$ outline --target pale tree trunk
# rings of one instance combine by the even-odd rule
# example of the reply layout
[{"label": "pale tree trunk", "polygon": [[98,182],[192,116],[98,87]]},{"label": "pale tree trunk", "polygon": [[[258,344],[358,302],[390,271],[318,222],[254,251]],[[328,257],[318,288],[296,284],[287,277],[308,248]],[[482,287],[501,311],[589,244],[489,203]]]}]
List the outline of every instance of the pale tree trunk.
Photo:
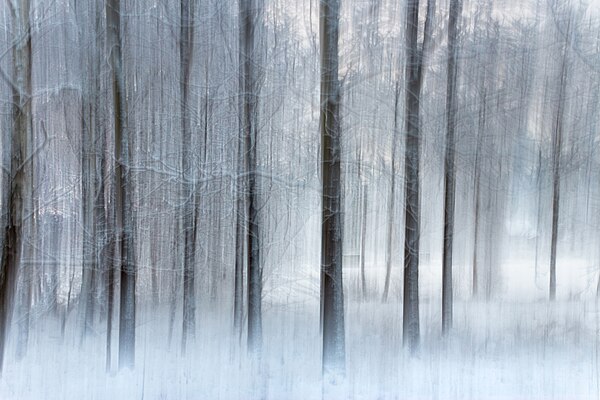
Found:
[{"label": "pale tree trunk", "polygon": [[191,63],[193,51],[194,19],[194,1],[181,0],[180,63],[180,72],[182,132],[182,167],[184,204],[183,211],[184,247],[183,302],[182,351],[186,351],[187,340],[193,341],[195,334],[195,277],[196,209],[195,181],[196,175],[193,170],[192,153],[192,137],[189,105],[189,87]]},{"label": "pale tree trunk", "polygon": [[[481,243],[480,239],[482,226],[481,216],[484,198],[483,200],[482,188],[482,177],[481,173],[484,168],[483,146],[487,129],[487,116],[488,100],[487,85],[489,80],[487,76],[489,71],[485,70],[480,75],[478,84],[481,91],[478,113],[474,167],[473,187],[474,193],[473,237],[472,272],[472,278],[471,285],[473,298],[478,298],[481,294],[481,277],[485,275],[482,272],[480,261],[482,251],[480,251]],[[491,64],[495,64],[495,57],[491,57]],[[479,41],[484,39],[478,36]],[[485,62],[481,58],[480,63]]]},{"label": "pale tree trunk", "polygon": [[537,287],[538,280],[539,270],[538,268],[539,262],[539,248],[541,223],[542,205],[542,152],[541,147],[538,152],[538,159],[536,183],[537,192],[537,202],[536,229],[535,253],[534,266],[534,281]]},{"label": "pale tree trunk", "polygon": [[365,271],[366,247],[367,213],[368,191],[368,185],[361,185],[361,222],[360,263],[361,285],[362,295],[363,299],[367,300],[367,287]]},{"label": "pale tree trunk", "polygon": [[448,43],[448,72],[446,105],[447,127],[445,162],[444,221],[442,283],[442,334],[447,334],[452,327],[453,307],[452,266],[453,252],[454,222],[456,173],[455,172],[455,139],[457,104],[456,87],[457,83],[458,29],[458,20],[461,13],[462,4],[461,0],[451,0],[449,14]]},{"label": "pale tree trunk", "polygon": [[419,23],[419,0],[408,0],[406,4],[406,29],[405,34],[407,55],[406,60],[406,101],[405,105],[406,119],[405,176],[405,234],[404,259],[403,343],[412,353],[418,350],[420,336],[418,280],[419,258],[420,224],[420,189],[419,174],[420,152],[420,108],[421,92],[423,80],[424,62],[431,36],[433,15],[435,7],[435,0],[428,0],[426,13],[423,42],[420,46],[418,39]]},{"label": "pale tree trunk", "polygon": [[239,165],[243,164],[242,146],[240,145],[238,149],[238,175],[236,189],[236,200],[235,204],[236,208],[235,231],[235,255],[234,278],[234,309],[233,316],[234,334],[241,339],[243,327],[244,301],[244,253],[245,247],[244,243],[245,221],[245,198],[243,185],[239,183],[241,174]]},{"label": "pale tree trunk", "polygon": [[474,190],[474,221],[473,244],[472,275],[472,296],[476,298],[479,294],[479,272],[478,263],[479,251],[478,253],[480,227],[481,221],[480,222],[481,199],[480,189],[481,185],[481,156],[483,141],[484,130],[486,122],[486,111],[487,95],[484,88],[483,100],[479,112],[478,130],[477,134],[474,167],[474,180],[473,184]]},{"label": "pale tree trunk", "polygon": [[[114,207],[109,206],[114,203],[114,180],[110,179],[112,172],[111,158],[113,151],[110,146],[109,133],[101,128],[103,121],[99,115],[97,132],[99,132],[98,140],[96,147],[99,154],[97,181],[97,187],[98,193],[96,198],[95,209],[98,226],[103,234],[97,238],[97,251],[98,263],[102,269],[102,276],[99,283],[103,286],[103,302],[106,318],[106,371],[110,372],[112,364],[112,337],[114,302],[114,275],[116,248],[116,219]],[[97,38],[97,47],[104,50],[102,54],[109,55],[111,51],[107,35],[102,35]],[[108,4],[98,4],[97,28],[98,32],[102,29],[104,14],[103,8],[108,8]],[[102,85],[99,77],[97,77],[98,92],[100,92]]]},{"label": "pale tree trunk", "polygon": [[[245,234],[247,229],[247,215],[246,180],[244,177],[245,160],[247,156],[245,152],[244,141],[244,121],[241,115],[243,108],[243,96],[242,92],[244,83],[243,74],[243,67],[245,60],[245,56],[242,49],[242,43],[245,39],[243,29],[240,24],[239,41],[239,83],[239,100],[238,119],[239,129],[237,155],[237,175],[235,189],[235,205],[236,209],[235,222],[235,250],[234,273],[234,305],[233,316],[234,336],[236,336],[241,340],[243,332],[244,308],[244,273],[245,261],[244,257],[246,246]],[[239,7],[243,7],[241,1]]]},{"label": "pale tree trunk", "polygon": [[112,334],[113,324],[114,302],[114,278],[115,275],[114,270],[114,259],[116,246],[114,237],[110,237],[113,234],[115,225],[114,222],[114,213],[109,211],[109,225],[113,228],[109,231],[109,239],[104,254],[106,258],[105,284],[107,293],[106,300],[107,304],[106,305],[107,322],[106,326],[107,330],[106,337],[106,370],[108,373],[111,369],[112,363]]},{"label": "pale tree trunk", "polygon": [[126,111],[126,100],[120,30],[120,21],[121,15],[120,0],[107,0],[106,7],[107,29],[107,43],[110,50],[110,58],[113,102],[114,110],[115,148],[114,152],[116,160],[115,171],[115,194],[116,242],[120,252],[120,288],[119,321],[119,368],[128,368],[133,369],[135,360],[135,290],[136,270],[134,256],[133,229],[134,224],[131,206],[131,193],[129,139]]},{"label": "pale tree trunk", "polygon": [[[106,324],[107,331],[106,336],[106,371],[110,372],[112,364],[112,336],[114,312],[115,276],[115,258],[117,254],[117,225],[115,211],[114,207],[110,207],[104,198],[98,200],[98,207],[104,211],[98,213],[106,217],[105,243],[101,253],[101,257],[103,261],[104,281],[106,296],[106,315],[107,319]],[[111,174],[112,169],[110,165],[109,156],[113,151],[110,147],[109,141],[107,135],[103,135],[102,146],[101,175],[102,173],[99,189],[103,196],[107,193],[111,203],[114,204],[114,182],[110,185],[106,185],[105,181]]]},{"label": "pale tree trunk", "polygon": [[343,234],[341,204],[341,148],[340,137],[341,133],[339,112],[341,96],[338,68],[339,0],[323,0],[320,5],[321,71],[321,103],[320,118],[322,165],[322,229],[321,252],[321,293],[323,353],[322,365],[324,374],[343,374],[345,370],[345,352],[344,307],[342,271],[342,248]]},{"label": "pale tree trunk", "polygon": [[393,230],[395,214],[396,176],[396,154],[398,138],[399,134],[398,129],[398,109],[400,94],[400,88],[399,81],[396,79],[394,110],[394,128],[392,140],[391,169],[391,174],[390,193],[388,203],[388,209],[386,253],[386,269],[384,289],[381,301],[386,302],[388,298],[391,279],[392,261],[393,235]]},{"label": "pale tree trunk", "polygon": [[26,167],[31,161],[28,155],[28,150],[30,146],[31,115],[31,34],[29,20],[30,4],[28,0],[11,2],[10,7],[13,19],[13,37],[17,40],[13,47],[14,75],[12,86],[13,116],[14,126],[11,137],[11,153],[8,201],[5,208],[7,212],[6,223],[4,233],[0,275],[0,373],[3,366],[7,337],[17,289],[19,263],[23,244],[23,223],[27,198],[27,180]]},{"label": "pale tree trunk", "polygon": [[365,265],[366,253],[366,236],[367,220],[366,216],[367,212],[368,190],[367,191],[368,186],[363,183],[362,171],[363,157],[363,143],[361,139],[360,144],[358,163],[358,178],[360,185],[359,197],[360,203],[360,228],[361,232],[360,237],[360,243],[359,262],[361,281],[361,291],[363,299],[367,299],[367,290]]},{"label": "pale tree trunk", "polygon": [[93,281],[96,268],[95,257],[96,224],[94,219],[95,215],[95,195],[94,180],[91,174],[96,170],[95,163],[96,160],[92,146],[95,142],[93,125],[87,122],[93,118],[93,114],[85,100],[82,104],[82,130],[83,134],[82,143],[82,180],[81,184],[82,198],[83,229],[84,233],[82,247],[82,282],[80,298],[80,323],[82,331],[82,340],[91,332],[93,320]]}]

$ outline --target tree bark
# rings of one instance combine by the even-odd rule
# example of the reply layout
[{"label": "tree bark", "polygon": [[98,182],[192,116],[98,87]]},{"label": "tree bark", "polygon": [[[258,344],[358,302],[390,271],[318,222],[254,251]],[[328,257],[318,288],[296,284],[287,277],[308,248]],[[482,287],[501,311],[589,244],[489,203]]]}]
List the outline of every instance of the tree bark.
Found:
[{"label": "tree bark", "polygon": [[366,245],[366,236],[367,220],[366,216],[367,212],[368,192],[368,185],[361,185],[361,217],[360,260],[361,287],[363,300],[367,298],[367,287],[365,271]]},{"label": "tree bark", "polygon": [[181,104],[182,130],[182,167],[184,204],[183,211],[184,247],[183,302],[182,351],[185,352],[188,339],[193,340],[195,335],[195,274],[196,212],[195,179],[196,175],[193,170],[192,153],[192,137],[189,107],[189,85],[192,55],[193,51],[194,19],[194,1],[181,0],[180,53],[180,87],[182,99]]},{"label": "tree bark", "polygon": [[321,71],[321,101],[320,120],[322,160],[322,213],[321,266],[321,290],[323,354],[322,366],[324,374],[343,374],[345,370],[345,352],[344,309],[342,267],[342,248],[343,234],[341,200],[341,164],[340,121],[339,110],[341,97],[338,70],[339,0],[323,0],[320,5]]},{"label": "tree bark", "polygon": [[116,159],[115,172],[115,209],[117,226],[116,243],[120,251],[120,293],[119,334],[119,368],[128,368],[133,369],[135,362],[135,294],[136,270],[134,254],[133,229],[134,225],[131,204],[131,191],[129,141],[126,112],[126,97],[124,79],[122,52],[122,41],[120,33],[121,26],[120,19],[121,15],[120,0],[107,0],[106,7],[107,29],[107,41],[110,54],[111,78],[114,110],[115,148],[114,154]]},{"label": "tree bark", "polygon": [[393,234],[395,202],[396,190],[396,158],[397,142],[399,134],[398,131],[398,107],[400,96],[400,86],[398,80],[396,81],[394,110],[394,128],[392,140],[391,169],[391,174],[390,193],[388,203],[387,239],[386,248],[386,270],[384,288],[382,298],[382,302],[386,302],[388,298],[391,279],[392,259]]},{"label": "tree bark", "polygon": [[262,12],[262,0],[241,0],[239,4],[240,8],[240,29],[239,33],[240,49],[240,65],[239,82],[242,93],[240,101],[241,115],[240,127],[241,131],[243,155],[243,167],[245,178],[245,215],[248,219],[245,229],[247,280],[248,286],[248,350],[253,353],[260,354],[262,347],[262,268],[260,258],[260,244],[258,216],[258,190],[256,180],[257,156],[258,84],[256,67],[258,60],[256,49],[256,38],[257,22]]},{"label": "tree bark", "polygon": [[366,257],[366,237],[367,219],[366,212],[367,214],[368,191],[368,185],[363,183],[363,141],[361,140],[359,144],[358,157],[358,179],[360,187],[359,194],[360,209],[359,213],[360,221],[360,226],[359,261],[361,288],[361,292],[363,299],[367,299],[367,290],[365,265]]},{"label": "tree bark", "polygon": [[[82,278],[80,310],[80,321],[82,332],[81,340],[91,333],[94,319],[94,314],[96,303],[95,297],[97,290],[99,256],[98,252],[102,245],[103,227],[99,220],[103,220],[102,212],[104,207],[98,207],[98,200],[103,201],[103,190],[100,192],[101,181],[98,177],[98,164],[100,160],[96,153],[102,153],[103,148],[98,152],[96,146],[99,141],[97,137],[99,131],[96,124],[98,89],[97,77],[99,73],[100,57],[93,51],[100,49],[98,45],[99,39],[95,39],[97,47],[88,53],[86,69],[94,78],[89,79],[82,96],[81,113],[81,128],[83,133],[81,153],[82,179],[81,185],[82,195],[82,208],[84,236],[82,246]],[[97,20],[93,31],[96,37],[101,37]],[[85,37],[81,40],[85,44]],[[88,9],[87,12],[94,12]]]},{"label": "tree bark", "polygon": [[18,273],[23,241],[23,223],[27,201],[27,181],[26,166],[31,161],[27,155],[30,146],[31,126],[31,37],[29,18],[30,10],[30,2],[27,0],[10,3],[13,20],[14,38],[21,38],[13,45],[14,75],[14,81],[12,97],[14,127],[11,138],[11,153],[8,201],[6,205],[7,219],[4,234],[0,275],[0,373],[3,369],[6,342],[17,290]]},{"label": "tree bark", "polygon": [[420,188],[419,175],[420,153],[420,104],[424,65],[424,60],[431,37],[432,21],[435,5],[435,1],[429,0],[427,4],[423,41],[420,47],[418,40],[419,14],[419,0],[409,0],[406,4],[406,27],[405,35],[407,56],[406,67],[406,99],[405,104],[406,112],[405,181],[405,234],[404,259],[403,343],[412,352],[416,352],[419,345],[420,330],[419,323],[419,306],[418,283],[420,229]]},{"label": "tree bark", "polygon": [[447,129],[445,163],[444,223],[442,281],[442,334],[447,334],[452,326],[453,289],[452,284],[452,270],[454,223],[456,174],[455,169],[455,139],[457,104],[456,92],[458,43],[458,19],[461,13],[462,4],[460,0],[451,0],[449,14],[448,43],[448,71],[446,105]]},{"label": "tree bark", "polygon": [[553,155],[552,153],[553,165],[552,217],[551,240],[550,267],[549,290],[549,296],[550,300],[555,300],[556,296],[556,263],[557,253],[558,223],[559,217],[561,173],[560,168],[563,129],[564,99],[566,87],[567,72],[566,68],[567,62],[566,48],[565,51],[561,71],[559,94],[554,133],[552,140]]}]

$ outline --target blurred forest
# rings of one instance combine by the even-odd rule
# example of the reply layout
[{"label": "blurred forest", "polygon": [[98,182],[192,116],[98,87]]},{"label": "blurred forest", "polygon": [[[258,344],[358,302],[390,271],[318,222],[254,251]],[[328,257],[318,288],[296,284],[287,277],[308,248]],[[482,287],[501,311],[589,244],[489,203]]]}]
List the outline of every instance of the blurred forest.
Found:
[{"label": "blurred forest", "polygon": [[132,398],[198,399],[237,398],[530,398],[600,398],[599,356],[600,240],[600,107],[600,0],[7,0],[0,5],[0,371],[0,397],[9,399]]}]

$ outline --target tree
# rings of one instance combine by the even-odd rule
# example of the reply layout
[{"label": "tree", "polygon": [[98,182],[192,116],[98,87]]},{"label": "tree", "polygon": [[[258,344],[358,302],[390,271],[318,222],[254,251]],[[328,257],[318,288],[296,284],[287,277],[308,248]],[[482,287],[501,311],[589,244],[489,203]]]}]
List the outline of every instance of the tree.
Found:
[{"label": "tree", "polygon": [[341,151],[340,106],[341,92],[338,71],[339,0],[323,0],[320,5],[321,71],[320,117],[322,176],[322,223],[321,246],[321,302],[323,353],[322,365],[324,374],[343,374],[345,369],[344,305],[342,271],[342,244],[343,234],[341,204],[341,172],[340,155]]},{"label": "tree", "polygon": [[[260,255],[258,201],[258,192],[256,171],[257,165],[258,101],[258,92],[256,38],[257,22],[262,12],[262,0],[240,0],[239,63],[240,61],[239,82],[241,92],[240,101],[240,148],[241,162],[239,175],[244,177],[245,185],[244,200],[244,215],[238,215],[238,238],[244,237],[243,241],[237,243],[237,252],[242,254],[244,242],[246,246],[246,258],[248,290],[248,350],[259,354],[262,346],[262,269]],[[236,258],[236,280],[242,264],[242,258]],[[247,216],[247,223],[243,220],[243,216]]]},{"label": "tree", "polygon": [[101,271],[106,270],[100,268],[101,263],[108,264],[103,259],[101,252],[106,243],[106,208],[104,202],[104,175],[102,165],[106,161],[103,153],[105,136],[98,118],[100,98],[100,81],[98,77],[101,64],[102,32],[101,5],[89,3],[80,7],[81,14],[77,16],[81,25],[79,29],[79,40],[86,49],[86,54],[82,61],[82,69],[91,79],[86,80],[81,99],[81,129],[83,133],[81,145],[81,187],[83,223],[84,236],[82,246],[82,280],[81,291],[80,318],[83,339],[91,333],[94,321],[94,317],[101,291]]},{"label": "tree", "polygon": [[457,105],[456,86],[457,76],[458,36],[458,20],[461,13],[462,5],[461,0],[451,0],[449,14],[448,39],[448,70],[446,103],[447,130],[445,160],[444,188],[444,220],[442,282],[442,333],[447,334],[451,328],[452,324],[453,291],[452,286],[452,263],[454,228],[455,196],[456,175],[455,168],[455,138]]},{"label": "tree", "polygon": [[479,232],[481,223],[480,219],[481,209],[481,164],[484,129],[486,125],[487,101],[487,94],[484,83],[485,81],[485,76],[483,76],[481,86],[483,91],[481,103],[479,107],[478,118],[478,125],[476,142],[473,183],[474,193],[474,219],[473,242],[472,273],[472,293],[473,297],[478,296],[479,292],[478,248],[479,242]]},{"label": "tree", "polygon": [[365,271],[366,249],[367,212],[368,192],[368,185],[364,183],[363,178],[362,166],[363,162],[363,154],[364,150],[362,140],[360,144],[358,163],[358,179],[360,183],[359,200],[361,204],[360,207],[360,247],[359,258],[361,281],[361,290],[363,299],[367,299],[367,288]]},{"label": "tree", "polygon": [[388,203],[386,250],[386,270],[384,288],[382,299],[383,302],[387,301],[391,279],[392,259],[392,254],[394,217],[396,188],[396,158],[398,138],[399,134],[398,130],[399,122],[399,113],[400,87],[398,79],[396,81],[394,93],[394,120],[392,141],[391,164],[391,174],[390,191]]},{"label": "tree", "polygon": [[552,145],[552,174],[553,178],[552,183],[552,216],[550,260],[549,295],[550,300],[555,300],[556,296],[556,262],[559,214],[560,208],[561,162],[561,156],[564,126],[564,115],[568,66],[568,54],[570,31],[570,22],[567,28],[566,37],[563,52],[562,63],[559,80],[559,90],[557,106],[553,128]]},{"label": "tree", "polygon": [[119,368],[133,368],[135,361],[135,317],[136,299],[135,294],[136,272],[134,253],[133,229],[134,225],[131,203],[132,199],[131,193],[129,134],[127,123],[127,99],[125,91],[122,50],[121,29],[121,15],[120,0],[107,0],[106,5],[107,31],[107,45],[110,50],[109,59],[111,70],[111,81],[112,87],[114,123],[115,185],[115,210],[117,225],[115,234],[115,242],[120,251],[120,280],[119,347]]},{"label": "tree", "polygon": [[420,189],[419,174],[420,152],[420,104],[425,62],[424,61],[432,35],[432,20],[435,7],[435,0],[428,0],[423,39],[421,44],[418,39],[419,23],[419,0],[408,0],[406,4],[406,23],[405,27],[406,57],[405,77],[406,85],[405,114],[406,133],[405,158],[405,230],[404,263],[403,337],[404,345],[413,352],[417,350],[419,343],[420,330],[419,325],[419,306],[418,283],[420,229]]},{"label": "tree", "polygon": [[183,314],[182,339],[182,351],[185,351],[188,338],[193,339],[195,334],[195,273],[196,231],[197,227],[196,214],[196,192],[195,188],[192,158],[192,137],[190,116],[189,85],[193,46],[195,1],[181,0],[180,52],[180,72],[182,135],[182,172],[184,189],[183,194],[184,203],[183,210],[184,249]]},{"label": "tree", "polygon": [[0,372],[2,371],[10,319],[15,300],[23,239],[22,235],[24,218],[27,212],[28,196],[26,167],[31,161],[32,154],[28,154],[30,147],[32,123],[31,106],[31,84],[32,80],[31,51],[30,0],[18,0],[9,2],[10,9],[13,19],[13,35],[15,42],[12,48],[14,68],[14,76],[12,80],[13,126],[11,137],[11,156],[10,160],[8,201],[6,205],[7,214],[4,232],[0,276]]}]

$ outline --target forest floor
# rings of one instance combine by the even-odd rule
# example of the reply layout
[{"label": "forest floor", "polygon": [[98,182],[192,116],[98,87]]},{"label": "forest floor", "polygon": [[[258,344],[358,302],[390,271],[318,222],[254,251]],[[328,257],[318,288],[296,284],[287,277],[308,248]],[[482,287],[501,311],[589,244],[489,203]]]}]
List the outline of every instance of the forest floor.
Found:
[{"label": "forest floor", "polygon": [[[600,307],[594,301],[510,302],[458,301],[455,306],[454,328],[451,337],[440,339],[439,307],[437,301],[421,303],[421,349],[414,357],[403,350],[401,336],[401,305],[394,300],[384,304],[379,301],[350,301],[346,302],[346,339],[347,359],[346,380],[336,397],[347,399],[436,399],[444,400],[525,399],[600,399],[599,360]],[[318,304],[314,298],[300,302],[284,304],[266,303],[264,313],[264,351],[260,366],[247,361],[237,339],[231,340],[231,322],[224,307],[199,317],[196,344],[182,355],[179,346],[179,330],[175,327],[170,346],[168,342],[168,310],[141,306],[138,313],[136,371],[105,373],[105,330],[99,329],[94,336],[81,345],[77,330],[68,326],[63,337],[54,320],[33,322],[27,355],[20,361],[15,361],[14,350],[9,351],[0,385],[0,400],[101,399],[210,399],[321,399]]]}]

